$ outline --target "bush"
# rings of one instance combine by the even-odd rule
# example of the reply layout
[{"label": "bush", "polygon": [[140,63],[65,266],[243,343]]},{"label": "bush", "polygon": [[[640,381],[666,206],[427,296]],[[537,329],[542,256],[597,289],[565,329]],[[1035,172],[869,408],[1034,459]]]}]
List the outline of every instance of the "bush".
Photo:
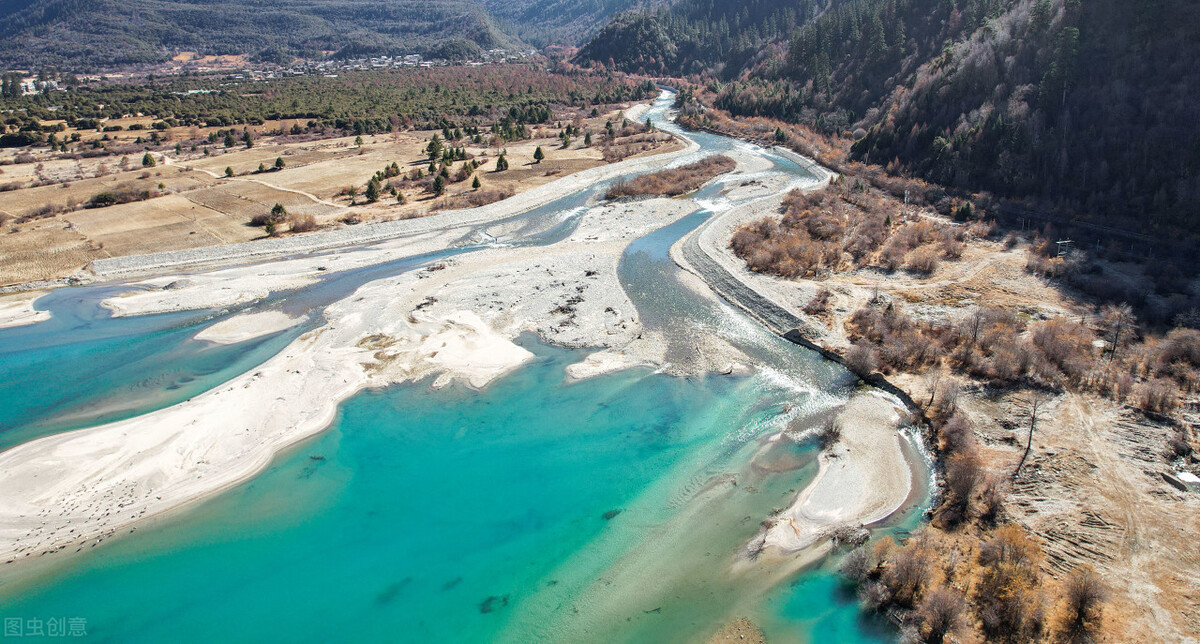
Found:
[{"label": "bush", "polygon": [[290,231],[294,233],[302,233],[316,230],[318,226],[314,216],[310,214],[308,215],[292,215],[289,219]]},{"label": "bush", "polygon": [[877,371],[879,367],[878,353],[874,346],[860,340],[852,345],[847,352],[845,358],[846,366],[857,375],[864,377]]},{"label": "bush", "polygon": [[828,310],[828,305],[832,294],[829,290],[822,288],[816,294],[806,305],[803,310],[807,315],[818,315],[824,313]]},{"label": "bush", "polygon": [[934,524],[941,528],[950,529],[962,523],[968,518],[972,497],[981,477],[981,464],[973,451],[954,453],[946,460],[945,473],[945,494],[941,503],[934,514]]},{"label": "bush", "polygon": [[942,252],[935,245],[926,245],[917,248],[906,255],[905,260],[905,266],[909,269],[916,272],[928,275],[935,271],[940,262]]},{"label": "bush", "polygon": [[88,208],[99,208],[145,200],[158,196],[157,192],[130,185],[122,185],[113,189],[96,194],[84,206]]},{"label": "bush", "polygon": [[866,580],[870,574],[877,566],[876,562],[870,550],[865,544],[852,550],[845,555],[839,567],[839,572],[849,580],[857,584]]},{"label": "bush", "polygon": [[513,189],[508,187],[501,189],[479,190],[469,192],[465,192],[446,199],[443,203],[439,204],[439,208],[450,209],[473,208],[482,206],[509,198],[514,194]]},{"label": "bush", "polygon": [[729,157],[723,155],[709,156],[697,162],[676,168],[645,174],[628,181],[619,182],[610,187],[606,194],[606,199],[652,195],[678,196],[693,191],[717,176],[732,171],[737,164]]},{"label": "bush", "polygon": [[1109,592],[1093,569],[1085,565],[1072,572],[1063,585],[1063,595],[1057,619],[1057,636],[1062,641],[1083,643],[1095,641],[1100,630],[1103,605]]},{"label": "bush", "polygon": [[278,224],[288,219],[288,214],[284,206],[280,203],[276,203],[269,213],[252,216],[249,226],[258,227],[265,226],[269,224]]},{"label": "bush", "polygon": [[903,547],[898,549],[888,562],[882,580],[888,591],[892,602],[906,608],[913,608],[917,603],[932,574],[932,567],[928,552],[913,538]]},{"label": "bush", "polygon": [[1035,639],[1042,632],[1044,615],[1039,585],[1038,563],[1040,559],[1040,549],[1020,527],[1010,524],[996,529],[991,537],[980,546],[979,562],[985,568],[975,587],[973,598],[984,633],[992,640],[1022,642]]},{"label": "bush", "polygon": [[954,589],[942,587],[931,591],[921,602],[917,609],[917,614],[920,625],[920,632],[925,641],[939,643],[944,641],[945,637],[958,629],[962,623],[962,617],[966,607],[965,599],[962,593]]},{"label": "bush", "polygon": [[1137,390],[1136,397],[1137,405],[1140,409],[1161,414],[1170,414],[1178,405],[1178,393],[1176,385],[1170,380],[1163,378],[1158,378],[1144,383]]}]

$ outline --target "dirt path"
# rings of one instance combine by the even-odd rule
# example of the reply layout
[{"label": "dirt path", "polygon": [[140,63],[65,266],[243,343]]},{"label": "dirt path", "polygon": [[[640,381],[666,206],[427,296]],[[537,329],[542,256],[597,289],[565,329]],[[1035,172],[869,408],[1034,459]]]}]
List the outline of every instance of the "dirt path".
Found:
[{"label": "dirt path", "polygon": [[324,200],[309,192],[296,189],[282,187],[262,180],[237,177],[229,177],[212,171],[191,166],[180,166],[172,159],[164,153],[163,158],[165,165],[170,166],[181,167],[187,170],[204,173],[214,178],[259,184],[272,189],[303,196],[320,205],[335,208],[341,211],[348,210],[347,206]]}]

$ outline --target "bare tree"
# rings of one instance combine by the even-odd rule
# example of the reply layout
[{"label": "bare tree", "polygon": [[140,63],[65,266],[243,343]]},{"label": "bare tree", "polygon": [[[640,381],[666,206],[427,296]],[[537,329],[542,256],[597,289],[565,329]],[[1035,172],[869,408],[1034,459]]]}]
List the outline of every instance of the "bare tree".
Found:
[{"label": "bare tree", "polygon": [[1111,334],[1111,347],[1109,351],[1109,362],[1114,361],[1119,346],[1123,336],[1130,334],[1135,331],[1136,319],[1130,306],[1125,303],[1118,305],[1107,305],[1102,312],[1102,324]]},{"label": "bare tree", "polygon": [[1049,400],[1048,396],[1040,392],[1035,392],[1028,398],[1022,401],[1027,404],[1030,410],[1030,417],[1028,438],[1026,448],[1013,474],[1012,478],[1015,480],[1019,474],[1031,450],[1032,442],[1036,426],[1039,409]]}]

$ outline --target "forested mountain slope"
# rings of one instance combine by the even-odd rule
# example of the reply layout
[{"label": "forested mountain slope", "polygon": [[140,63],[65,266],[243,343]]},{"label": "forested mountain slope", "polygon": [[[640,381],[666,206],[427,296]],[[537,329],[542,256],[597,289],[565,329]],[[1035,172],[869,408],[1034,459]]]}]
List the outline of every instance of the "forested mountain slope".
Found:
[{"label": "forested mountain slope", "polygon": [[[625,69],[670,74],[704,73],[722,80],[716,105],[735,114],[773,116],[831,132],[859,131],[853,155],[955,187],[1035,200],[1108,224],[1164,236],[1200,225],[1200,99],[1200,4],[1189,0],[856,0],[828,3],[790,3],[799,26],[781,38],[779,23],[754,19],[770,0],[715,11],[713,0],[685,0],[667,12],[620,16],[581,51],[584,58]],[[730,12],[751,21],[729,22]],[[721,37],[725,23],[732,29],[728,38]]]},{"label": "forested mountain slope", "polygon": [[666,0],[480,0],[501,25],[504,30],[519,37],[524,41],[537,46],[559,43],[574,44],[593,35],[613,16],[636,7],[650,7],[663,4]]},{"label": "forested mountain slope", "polygon": [[0,4],[0,64],[6,67],[38,67],[51,65],[73,70],[165,60],[181,49],[208,54],[251,54],[280,51],[287,55],[314,55],[321,51],[345,50],[348,54],[436,52],[439,47],[468,52],[478,48],[513,47],[519,42],[499,30],[485,10],[471,0],[196,0],[3,0]]},{"label": "forested mountain slope", "polygon": [[599,63],[623,71],[675,75],[693,74],[707,71],[731,76],[770,52],[770,45],[784,40],[796,29],[827,9],[834,0],[747,0],[743,2],[726,2],[722,0],[685,0],[652,12],[630,12],[617,17],[594,37],[580,52],[578,60],[584,64]]}]

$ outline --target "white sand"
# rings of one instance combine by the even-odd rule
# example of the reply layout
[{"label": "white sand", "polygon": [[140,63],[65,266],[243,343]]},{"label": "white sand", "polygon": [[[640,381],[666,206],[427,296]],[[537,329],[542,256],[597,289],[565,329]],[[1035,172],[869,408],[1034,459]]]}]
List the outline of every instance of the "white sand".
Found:
[{"label": "white sand", "polygon": [[623,352],[607,350],[590,353],[584,360],[567,366],[565,372],[571,380],[580,381],[640,366],[651,366],[649,362]]},{"label": "white sand", "polygon": [[[511,340],[529,330],[558,345],[607,348],[630,356],[628,364],[654,364],[661,359],[662,343],[647,337],[617,277],[618,260],[628,241],[677,219],[692,208],[679,200],[651,200],[618,206],[599,205],[583,214],[575,236],[546,247],[495,247],[460,255],[441,263],[439,270],[418,270],[371,282],[326,309],[324,326],[305,334],[257,369],[183,403],[128,420],[38,439],[0,454],[0,561],[62,549],[79,540],[101,538],[126,525],[164,512],[237,483],[263,469],[277,451],[322,430],[331,421],[340,402],[360,389],[435,376],[435,387],[455,381],[481,388],[527,361],[532,355]],[[125,312],[212,306],[205,293],[222,302],[256,296],[266,284],[311,279],[317,259],[303,259],[148,280],[141,291],[111,302]],[[276,313],[239,315],[207,331],[207,338],[233,341],[291,322]],[[426,251],[432,238],[417,238],[410,247],[398,240],[389,247],[361,251],[376,258],[391,259]],[[348,252],[319,260],[328,271],[370,260]]]},{"label": "white sand", "polygon": [[0,328],[7,328],[28,325],[46,320],[51,317],[50,312],[37,310],[33,306],[33,302],[46,293],[38,291],[32,291],[0,296]]},{"label": "white sand", "polygon": [[[30,441],[0,455],[0,561],[32,556],[107,535],[132,522],[160,514],[244,480],[261,470],[280,449],[321,431],[334,417],[338,403],[361,389],[435,376],[435,387],[456,381],[479,389],[525,363],[532,355],[512,341],[521,333],[534,332],[549,343],[598,350],[571,369],[570,377],[583,378],[640,364],[674,373],[730,369],[745,357],[714,337],[698,337],[688,365],[665,365],[665,342],[645,329],[617,277],[617,262],[629,242],[694,210],[691,200],[654,199],[587,209],[570,239],[544,247],[493,247],[456,256],[433,270],[419,270],[371,282],[325,309],[325,325],[303,335],[257,369],[181,404],[131,419]],[[371,247],[199,273],[146,279],[133,292],[109,299],[105,304],[119,315],[226,306],[258,300],[271,291],[311,284],[319,275],[412,256],[451,245],[484,224],[625,170],[658,166],[696,150],[692,143],[686,151],[584,171],[485,208],[413,220],[403,235]],[[843,456],[822,464],[822,475],[788,513],[800,535],[772,535],[779,548],[794,548],[822,526],[839,521],[866,523],[894,509],[907,493],[907,472],[889,416],[873,407],[854,407],[860,424],[846,427]],[[293,321],[262,313],[238,316],[206,330],[208,340],[237,341]],[[147,270],[150,260],[120,270]]]},{"label": "white sand", "polygon": [[840,441],[820,456],[818,476],[797,497],[793,505],[778,516],[775,525],[766,531],[765,545],[786,552],[798,551],[813,545],[839,527],[868,525],[888,517],[903,505],[912,488],[911,472],[902,450],[899,430],[900,410],[892,399],[872,392],[854,396],[836,419],[842,428]]},{"label": "white sand", "polygon": [[209,326],[196,334],[195,339],[221,344],[234,344],[271,334],[291,327],[300,321],[300,318],[292,317],[279,311],[264,311],[238,314]]}]

